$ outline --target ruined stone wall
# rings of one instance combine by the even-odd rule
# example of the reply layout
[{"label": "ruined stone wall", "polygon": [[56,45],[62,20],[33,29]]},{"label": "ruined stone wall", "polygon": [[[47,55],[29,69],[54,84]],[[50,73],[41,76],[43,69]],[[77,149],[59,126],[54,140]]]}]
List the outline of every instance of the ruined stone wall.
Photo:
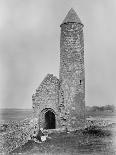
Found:
[{"label": "ruined stone wall", "polygon": [[69,129],[77,129],[85,126],[85,82],[84,59],[84,47],[83,30],[83,26],[80,21],[75,12],[71,9],[70,13],[68,15],[61,26],[60,50],[60,71],[59,80],[54,76],[52,74],[48,74],[44,79],[40,85],[36,90],[35,95],[34,93],[32,97],[33,105],[33,118],[29,118],[23,121],[18,124],[12,125],[12,124],[8,126],[8,130],[5,132],[0,134],[0,152],[10,152],[16,148],[26,143],[35,130],[35,125],[37,130],[41,127],[43,127],[44,120],[44,116],[47,110],[49,110],[54,113],[56,121],[56,129],[65,126]]},{"label": "ruined stone wall", "polygon": [[45,111],[47,110],[45,109],[50,109],[55,112],[54,113],[56,118],[56,125],[58,128],[59,114],[58,110],[59,100],[59,81],[56,77],[51,74],[48,74],[44,79],[40,85],[36,90],[36,93],[32,96],[33,104],[33,109],[36,116],[36,117],[40,118],[39,120],[40,122],[39,123],[41,127],[44,121],[43,119]]},{"label": "ruined stone wall", "polygon": [[76,23],[72,23],[68,22],[70,23],[65,23],[61,25],[61,29],[60,48],[60,78],[61,88],[59,88],[63,91],[64,95],[64,105],[68,120],[67,125],[73,128],[77,128],[78,126],[82,126],[84,125],[85,117],[85,81],[84,62],[84,48],[83,29],[82,30],[83,26],[84,25]]},{"label": "ruined stone wall", "polygon": [[[10,125],[8,126],[12,128],[10,129],[9,127],[8,129],[10,130],[5,131],[7,132],[0,133],[0,154],[5,153],[7,154],[8,153],[12,151],[18,147],[23,145],[30,140],[31,136],[32,134],[33,136],[34,131],[38,130],[37,125],[38,121],[36,117],[35,119],[33,116],[30,118],[28,118],[20,122],[19,123],[17,128],[14,128],[14,127]],[[36,125],[36,130],[35,128]]]}]

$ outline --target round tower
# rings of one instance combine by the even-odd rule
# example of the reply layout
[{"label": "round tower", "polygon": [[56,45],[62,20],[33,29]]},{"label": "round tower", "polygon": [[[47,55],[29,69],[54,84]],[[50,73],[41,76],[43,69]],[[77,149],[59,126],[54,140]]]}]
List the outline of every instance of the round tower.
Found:
[{"label": "round tower", "polygon": [[[63,95],[63,103],[59,103],[64,105],[65,113],[67,116],[67,126],[70,127],[74,128],[83,127],[85,122],[85,80],[84,61],[84,48],[83,29],[83,25],[81,21],[76,13],[72,8],[68,13],[66,17],[60,26],[61,28],[60,48],[60,72],[59,76],[60,82],[60,94],[62,91]],[[58,100],[61,101],[62,99]]]}]

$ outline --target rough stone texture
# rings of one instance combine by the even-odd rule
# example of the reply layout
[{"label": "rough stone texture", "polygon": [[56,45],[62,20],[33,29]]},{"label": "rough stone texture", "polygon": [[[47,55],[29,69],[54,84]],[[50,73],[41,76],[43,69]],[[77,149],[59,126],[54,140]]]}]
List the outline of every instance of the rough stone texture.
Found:
[{"label": "rough stone texture", "polygon": [[61,25],[60,51],[60,68],[59,81],[57,78],[50,74],[47,75],[43,81],[40,86],[36,91],[32,98],[33,102],[33,107],[35,115],[39,120],[40,127],[45,127],[45,113],[49,110],[55,114],[56,124],[56,128],[67,127],[68,129],[73,128],[84,127],[85,123],[85,81],[84,60],[84,48],[83,29],[83,25],[80,20],[76,13],[72,8],[68,13],[66,17]]},{"label": "rough stone texture", "polygon": [[44,79],[40,85],[36,90],[36,93],[32,96],[33,102],[33,109],[36,117],[39,118],[39,122],[38,123],[40,127],[44,128],[45,126],[45,113],[48,111],[50,111],[54,113],[55,114],[56,124],[56,128],[60,127],[59,126],[59,107],[58,109],[59,103],[59,81],[56,77],[51,74],[48,74]]},{"label": "rough stone texture", "polygon": [[61,25],[65,23],[69,23],[68,22],[73,23],[77,23],[80,24],[78,23],[82,24],[81,20],[80,19],[72,7],[70,10],[63,21]]},{"label": "rough stone texture", "polygon": [[[11,128],[11,130],[10,128],[7,132],[1,133],[0,134],[0,154],[5,153],[7,154],[15,149],[20,146],[24,145],[31,137],[32,134],[33,136],[34,131],[38,130],[38,118],[35,118],[34,116],[30,118],[28,118],[26,119],[18,123],[17,122],[18,126],[19,127],[15,128],[14,127],[10,125],[8,128],[12,127]],[[36,125],[36,129],[35,127]]]},{"label": "rough stone texture", "polygon": [[[66,123],[68,128],[77,128],[80,126],[84,126],[85,118],[85,81],[84,62],[84,48],[83,29],[83,25],[77,22],[73,22],[68,20],[68,22],[61,25],[61,29],[60,48],[60,83],[62,90],[64,93],[64,105],[67,116],[67,118],[68,118]],[[72,16],[72,12],[71,10],[71,14]],[[66,18],[70,19],[67,17],[66,17]]]},{"label": "rough stone texture", "polygon": [[83,29],[83,25],[77,15],[73,9],[71,9],[65,19],[61,25],[60,51],[60,70],[59,79],[52,75],[53,74],[48,74],[44,79],[40,85],[36,90],[35,94],[33,94],[32,98],[33,114],[33,118],[29,118],[23,121],[18,124],[13,125],[9,125],[8,130],[0,135],[0,152],[10,152],[15,149],[15,148],[24,144],[28,141],[30,137],[36,129],[38,132],[38,128],[46,128],[46,120],[45,116],[48,111],[54,115],[55,121],[55,127],[58,131],[58,128],[63,129],[67,127],[69,131],[85,127],[85,82],[84,59],[84,48]]}]

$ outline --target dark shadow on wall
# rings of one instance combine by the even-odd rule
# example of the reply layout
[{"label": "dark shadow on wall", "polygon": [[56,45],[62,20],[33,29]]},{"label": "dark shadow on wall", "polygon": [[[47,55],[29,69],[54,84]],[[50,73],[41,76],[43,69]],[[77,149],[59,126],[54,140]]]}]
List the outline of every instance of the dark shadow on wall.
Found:
[{"label": "dark shadow on wall", "polygon": [[45,114],[45,129],[55,129],[56,125],[54,124],[56,124],[55,119],[55,114],[49,110],[49,112],[48,110]]}]

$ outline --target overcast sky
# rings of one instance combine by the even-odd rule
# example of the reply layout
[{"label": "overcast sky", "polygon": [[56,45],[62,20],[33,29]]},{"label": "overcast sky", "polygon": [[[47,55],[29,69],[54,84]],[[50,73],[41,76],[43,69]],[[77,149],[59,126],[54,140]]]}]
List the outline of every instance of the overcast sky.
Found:
[{"label": "overcast sky", "polygon": [[95,106],[93,105],[98,105],[116,104],[116,0],[0,0],[0,108],[31,108],[32,104],[32,95],[43,79],[47,73],[52,73],[58,77],[59,69],[60,43],[60,25],[71,7],[76,11],[81,20],[84,25],[85,59],[86,83],[86,105]]}]

